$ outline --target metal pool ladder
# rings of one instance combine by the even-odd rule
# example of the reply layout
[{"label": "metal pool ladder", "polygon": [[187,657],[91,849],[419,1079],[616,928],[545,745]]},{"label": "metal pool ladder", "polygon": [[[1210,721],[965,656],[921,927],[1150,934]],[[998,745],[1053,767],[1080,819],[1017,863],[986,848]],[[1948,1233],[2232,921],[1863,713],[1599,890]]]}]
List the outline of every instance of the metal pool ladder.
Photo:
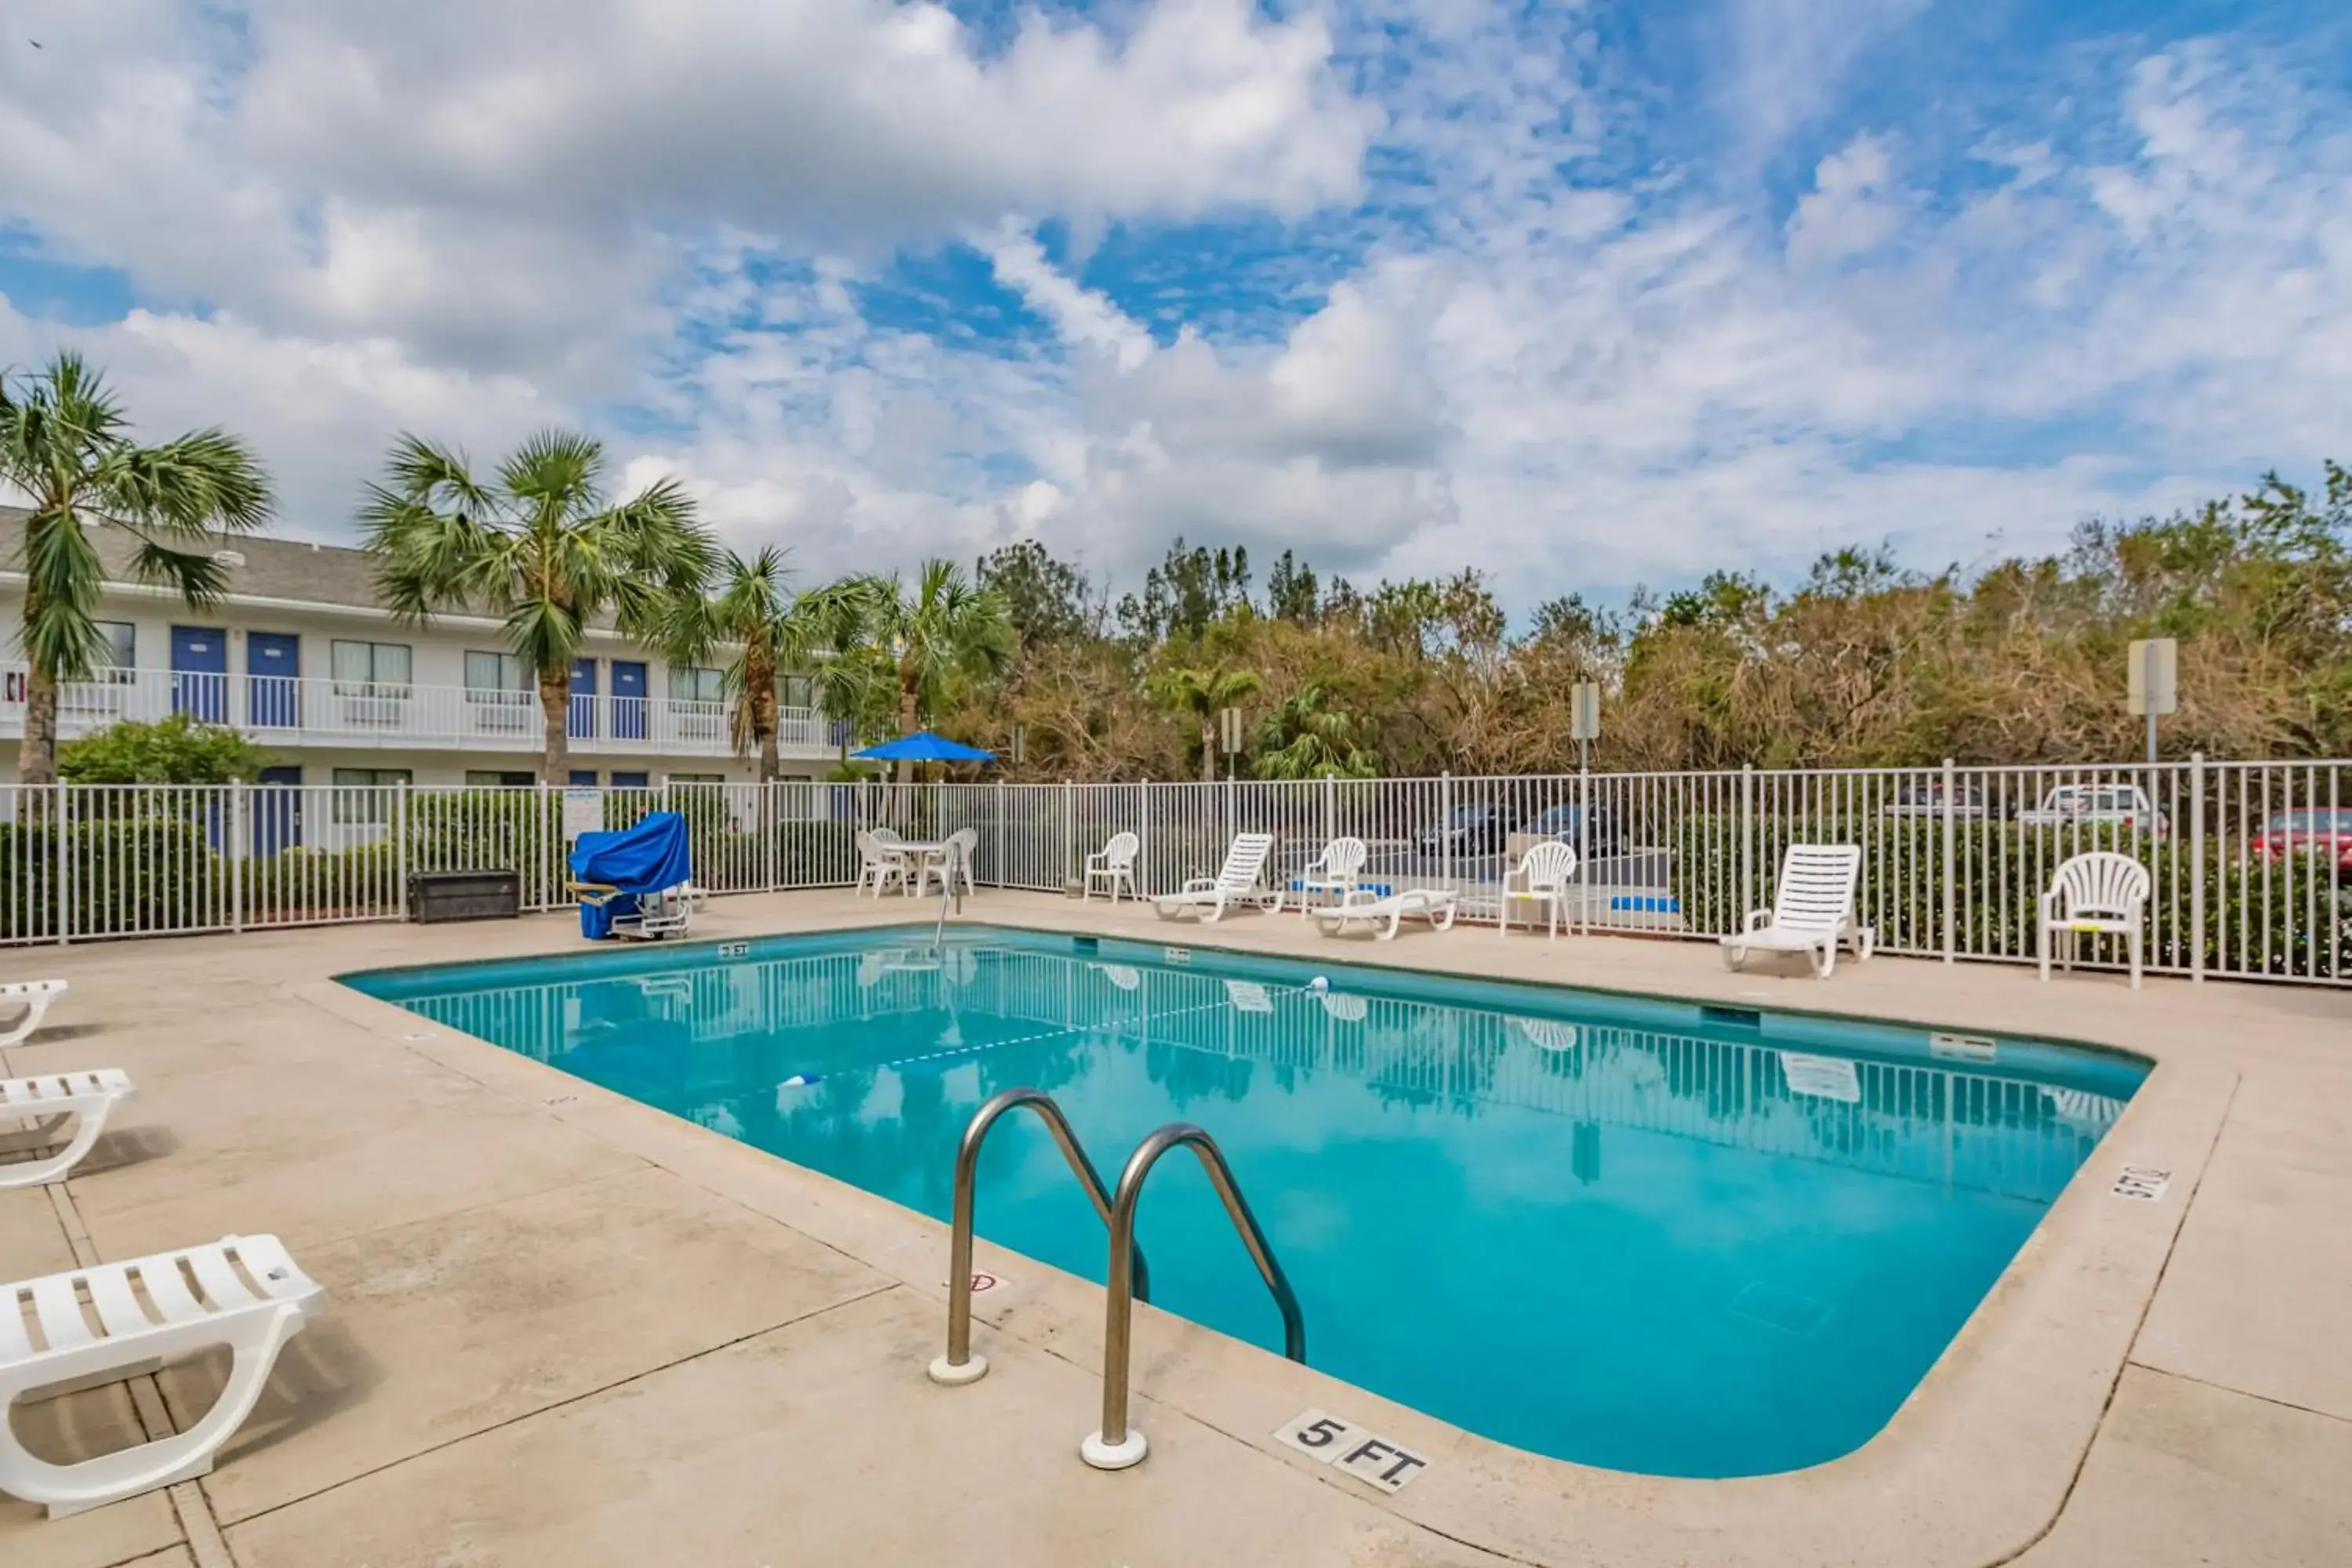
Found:
[{"label": "metal pool ladder", "polygon": [[[976,1382],[989,1369],[986,1358],[971,1351],[971,1328],[976,1166],[986,1135],[999,1119],[1019,1107],[1028,1107],[1045,1123],[1066,1160],[1108,1227],[1113,1224],[1114,1209],[1111,1195],[1055,1101],[1046,1093],[1028,1087],[1003,1090],[982,1105],[970,1121],[959,1145],[953,1184],[947,1350],[928,1367],[931,1381],[951,1386]],[[1131,1267],[1119,1269],[1122,1281],[1131,1281],[1134,1297],[1149,1300],[1149,1268],[1141,1252],[1131,1248]]]},{"label": "metal pool ladder", "polygon": [[1296,1296],[1217,1144],[1204,1130],[1188,1122],[1165,1124],[1144,1139],[1127,1162],[1109,1207],[1110,1246],[1101,1426],[1081,1442],[1080,1454],[1087,1464],[1100,1469],[1123,1469],[1141,1462],[1149,1449],[1144,1436],[1128,1419],[1131,1324],[1130,1260],[1140,1265],[1133,1238],[1137,1208],[1145,1183],[1161,1155],[1180,1145],[1189,1145],[1203,1168],[1282,1314],[1286,1358],[1303,1363],[1307,1361],[1304,1321]]}]

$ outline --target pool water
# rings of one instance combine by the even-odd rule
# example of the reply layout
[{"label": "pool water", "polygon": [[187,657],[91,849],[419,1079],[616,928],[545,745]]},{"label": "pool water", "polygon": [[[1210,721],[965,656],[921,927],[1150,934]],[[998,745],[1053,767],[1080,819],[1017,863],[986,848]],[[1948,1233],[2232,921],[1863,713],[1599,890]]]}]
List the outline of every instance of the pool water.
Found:
[{"label": "pool water", "polygon": [[[2145,1064],[2084,1050],[1507,984],[964,926],[935,950],[929,929],[761,940],[733,958],[706,945],[345,976],[356,988],[944,1220],[959,1134],[989,1095],[1024,1084],[1053,1093],[1108,1180],[1144,1134],[1171,1120],[1198,1121],[1220,1142],[1301,1299],[1310,1365],[1504,1443],[1586,1464],[1664,1475],[1727,1478],[1831,1460],[1869,1440],[1932,1365],[2135,1090]],[[1155,1304],[1273,1350],[1281,1346],[1277,1312],[1200,1170],[1184,1157],[1162,1161],[1139,1210]],[[1104,1229],[1038,1123],[1022,1115],[998,1124],[979,1167],[978,1230],[992,1241],[1100,1282],[1108,1255]]]}]

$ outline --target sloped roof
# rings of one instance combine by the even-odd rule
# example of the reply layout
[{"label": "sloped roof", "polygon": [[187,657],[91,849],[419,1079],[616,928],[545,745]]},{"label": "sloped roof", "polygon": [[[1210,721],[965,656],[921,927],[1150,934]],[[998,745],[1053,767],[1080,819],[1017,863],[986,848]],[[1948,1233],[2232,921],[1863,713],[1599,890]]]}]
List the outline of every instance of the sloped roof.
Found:
[{"label": "sloped roof", "polygon": [[[222,539],[216,547],[243,558],[226,565],[231,595],[352,606],[380,607],[371,557],[359,549],[297,541],[252,536]],[[100,528],[91,532],[110,582],[128,584],[137,582],[129,566],[133,553],[131,541],[118,528]],[[20,508],[0,507],[0,571],[19,572],[24,530],[28,512]]]}]

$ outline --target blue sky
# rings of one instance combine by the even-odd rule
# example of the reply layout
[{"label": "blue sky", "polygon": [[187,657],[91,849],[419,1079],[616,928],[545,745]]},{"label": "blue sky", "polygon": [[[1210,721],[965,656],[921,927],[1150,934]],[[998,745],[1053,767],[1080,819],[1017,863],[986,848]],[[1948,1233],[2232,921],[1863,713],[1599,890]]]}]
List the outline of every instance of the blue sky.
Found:
[{"label": "blue sky", "polygon": [[288,531],[335,539],[394,431],[413,427],[488,456],[543,423],[604,434],[622,483],[679,474],[730,542],[790,544],[805,575],[980,551],[1031,534],[1124,584],[1179,533],[1372,577],[1479,568],[1515,609],[1569,590],[1605,598],[1731,566],[1788,576],[1824,547],[1884,542],[1927,566],[2054,544],[2083,516],[2161,510],[2352,452],[2352,26],[2338,5],[1903,0],[1687,0],[1645,5],[1129,0],[1112,6],[906,5],[874,0],[581,0],[556,12],[537,0],[256,0],[250,5],[33,0],[0,49],[0,363],[73,342],[104,362],[155,429],[219,421],[253,438],[281,478]]}]

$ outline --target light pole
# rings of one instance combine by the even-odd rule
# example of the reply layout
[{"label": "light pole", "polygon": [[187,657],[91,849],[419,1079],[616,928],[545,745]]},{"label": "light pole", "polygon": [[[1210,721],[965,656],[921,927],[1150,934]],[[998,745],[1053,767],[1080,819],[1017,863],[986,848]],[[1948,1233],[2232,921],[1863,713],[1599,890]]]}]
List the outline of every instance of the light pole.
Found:
[{"label": "light pole", "polygon": [[2145,715],[2147,730],[2147,762],[2153,764],[2158,759],[2158,722],[2159,715],[2172,713],[2177,709],[2177,641],[2171,638],[2133,640],[2128,650],[2127,710],[2134,715]]}]

